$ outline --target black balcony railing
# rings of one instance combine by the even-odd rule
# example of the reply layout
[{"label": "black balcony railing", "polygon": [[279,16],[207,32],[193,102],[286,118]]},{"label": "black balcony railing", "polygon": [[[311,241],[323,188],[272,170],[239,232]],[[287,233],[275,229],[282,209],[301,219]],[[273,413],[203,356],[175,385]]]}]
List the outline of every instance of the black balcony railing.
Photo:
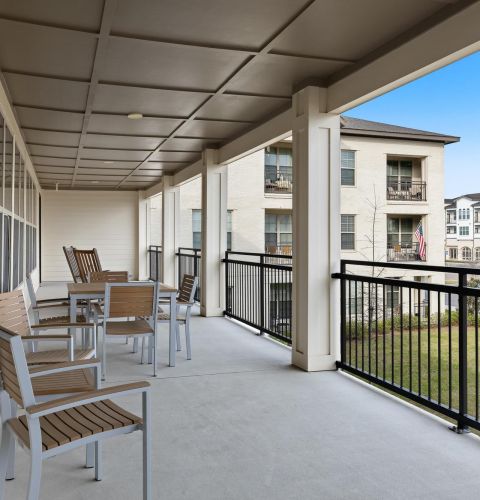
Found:
[{"label": "black balcony railing", "polygon": [[291,257],[285,256],[276,256],[257,253],[237,252],[227,251],[224,258],[225,268],[226,300],[225,315],[259,330],[260,334],[265,333],[291,345],[292,333],[292,264]]},{"label": "black balcony railing", "polygon": [[265,193],[283,193],[287,194],[292,193],[293,182],[293,178],[291,173],[289,174],[280,174],[277,178],[273,179],[269,178],[265,178]]},{"label": "black balcony railing", "polygon": [[418,181],[400,181],[396,177],[392,179],[388,178],[387,181],[387,200],[406,201],[426,201],[426,182]]},{"label": "black balcony railing", "polygon": [[[480,289],[469,286],[477,283],[468,280],[468,275],[480,275],[480,269],[356,261],[341,261],[341,272],[332,276],[341,280],[341,359],[338,365],[342,369],[442,414],[457,422],[456,430],[461,432],[470,426],[480,431],[480,392],[479,305]],[[398,270],[401,274],[407,271],[428,271],[430,275],[437,273],[454,273],[457,277],[457,284],[448,285],[379,277],[379,269],[382,274],[387,270]]]},{"label": "black balcony railing", "polygon": [[426,245],[423,255],[420,251],[420,246],[418,242],[411,242],[413,243],[391,244],[387,244],[387,262],[403,262],[422,261],[426,261]]},{"label": "black balcony railing", "polygon": [[162,281],[163,278],[161,270],[161,266],[162,246],[150,245],[148,250],[149,262],[149,279],[156,281]]},{"label": "black balcony railing", "polygon": [[201,250],[192,248],[179,247],[176,255],[178,259],[178,282],[180,287],[184,274],[192,275],[198,278],[198,284],[195,296],[195,301],[200,302],[201,294],[201,285],[200,281],[201,277]]}]

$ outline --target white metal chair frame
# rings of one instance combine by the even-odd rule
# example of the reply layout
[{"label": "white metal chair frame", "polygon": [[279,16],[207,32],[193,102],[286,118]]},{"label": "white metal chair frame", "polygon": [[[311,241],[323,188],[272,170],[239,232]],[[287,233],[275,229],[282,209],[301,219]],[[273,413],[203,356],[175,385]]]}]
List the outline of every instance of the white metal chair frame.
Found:
[{"label": "white metal chair frame", "polygon": [[[29,372],[21,339],[18,335],[0,328],[0,342],[5,346],[7,341],[9,345],[9,356],[13,361],[15,373],[11,377],[7,388],[0,394],[2,406],[2,437],[0,449],[0,499],[4,498],[5,479],[9,462],[10,449],[14,444],[14,438],[22,442],[17,431],[17,419],[10,414],[8,395],[16,400],[18,404],[24,407],[28,431],[29,446],[25,447],[30,451],[31,465],[27,500],[38,500],[40,493],[41,473],[43,460],[71,450],[80,446],[94,445],[95,455],[95,478],[99,481],[102,477],[101,454],[101,440],[142,429],[143,435],[143,500],[151,500],[151,417],[150,386],[147,381],[121,385],[58,399],[50,402],[38,403],[34,396]],[[41,418],[84,405],[108,400],[112,397],[121,397],[133,394],[142,394],[142,422],[99,432],[49,449],[43,449],[42,441]]]},{"label": "white metal chair frame", "polygon": [[[153,287],[151,314],[142,316],[135,316],[135,318],[145,319],[149,324],[152,331],[128,333],[128,337],[138,338],[141,337],[149,339],[149,362],[151,361],[153,365],[153,376],[156,376],[157,327],[158,283],[148,282],[126,282],[128,283],[117,282],[105,283],[105,295],[103,317],[102,340],[101,344],[102,348],[101,356],[102,358],[102,379],[105,380],[106,376],[106,341],[108,334],[109,320],[112,319],[111,314],[111,290],[118,287]],[[142,354],[141,363],[143,363],[143,349]],[[130,314],[124,318],[133,316]],[[127,318],[127,322],[131,321]]]},{"label": "white metal chair frame", "polygon": [[[191,348],[190,327],[191,309],[195,303],[194,299],[197,287],[198,287],[198,277],[193,277],[193,284],[187,301],[177,299],[177,303],[176,308],[177,312],[176,317],[176,337],[177,351],[181,351],[180,330],[179,325],[184,323],[185,329],[185,336],[187,355],[187,360],[191,360]],[[157,323],[170,323],[170,314],[161,312],[157,315]],[[181,308],[185,307],[185,315],[181,316]],[[160,301],[161,306],[168,306],[168,303]],[[143,351],[143,344],[142,346],[142,353]]]}]

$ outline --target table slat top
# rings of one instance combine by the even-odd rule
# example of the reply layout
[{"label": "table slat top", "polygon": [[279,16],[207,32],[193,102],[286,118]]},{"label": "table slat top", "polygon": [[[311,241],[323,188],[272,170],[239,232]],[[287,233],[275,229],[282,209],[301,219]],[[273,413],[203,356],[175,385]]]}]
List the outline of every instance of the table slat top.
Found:
[{"label": "table slat top", "polygon": [[[105,287],[106,283],[98,282],[93,283],[68,283],[67,285],[68,293],[71,295],[96,294],[105,294]],[[176,293],[178,289],[169,285],[160,282],[160,292],[165,292]]]}]

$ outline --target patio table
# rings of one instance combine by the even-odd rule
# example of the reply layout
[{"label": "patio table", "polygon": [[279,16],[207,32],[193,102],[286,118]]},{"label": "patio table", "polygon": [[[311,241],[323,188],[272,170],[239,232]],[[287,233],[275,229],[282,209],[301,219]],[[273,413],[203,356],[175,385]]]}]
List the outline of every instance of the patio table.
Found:
[{"label": "patio table", "polygon": [[[105,287],[106,283],[98,282],[92,283],[68,283],[67,287],[70,300],[70,320],[76,323],[77,307],[77,301],[82,300],[88,300],[103,299],[105,295]],[[177,288],[166,284],[159,283],[159,297],[164,297],[169,298],[170,302],[169,344],[169,366],[174,367],[176,355],[176,304]]]}]

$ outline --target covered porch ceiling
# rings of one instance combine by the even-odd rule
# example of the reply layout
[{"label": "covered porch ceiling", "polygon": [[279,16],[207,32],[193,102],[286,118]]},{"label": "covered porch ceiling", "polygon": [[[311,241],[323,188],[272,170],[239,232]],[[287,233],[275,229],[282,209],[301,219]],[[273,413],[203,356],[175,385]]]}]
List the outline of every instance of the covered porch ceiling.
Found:
[{"label": "covered porch ceiling", "polygon": [[[165,173],[177,173],[199,160],[205,147],[226,148],[223,159],[235,156],[234,140],[290,108],[292,94],[309,84],[328,88],[328,111],[340,112],[463,56],[478,49],[480,9],[479,0],[289,0],[197,1],[185,0],[145,1],[113,0],[81,2],[18,0],[0,4],[0,75],[42,187],[68,189],[145,189],[158,183]],[[143,119],[129,120],[127,114],[142,113]]]}]

